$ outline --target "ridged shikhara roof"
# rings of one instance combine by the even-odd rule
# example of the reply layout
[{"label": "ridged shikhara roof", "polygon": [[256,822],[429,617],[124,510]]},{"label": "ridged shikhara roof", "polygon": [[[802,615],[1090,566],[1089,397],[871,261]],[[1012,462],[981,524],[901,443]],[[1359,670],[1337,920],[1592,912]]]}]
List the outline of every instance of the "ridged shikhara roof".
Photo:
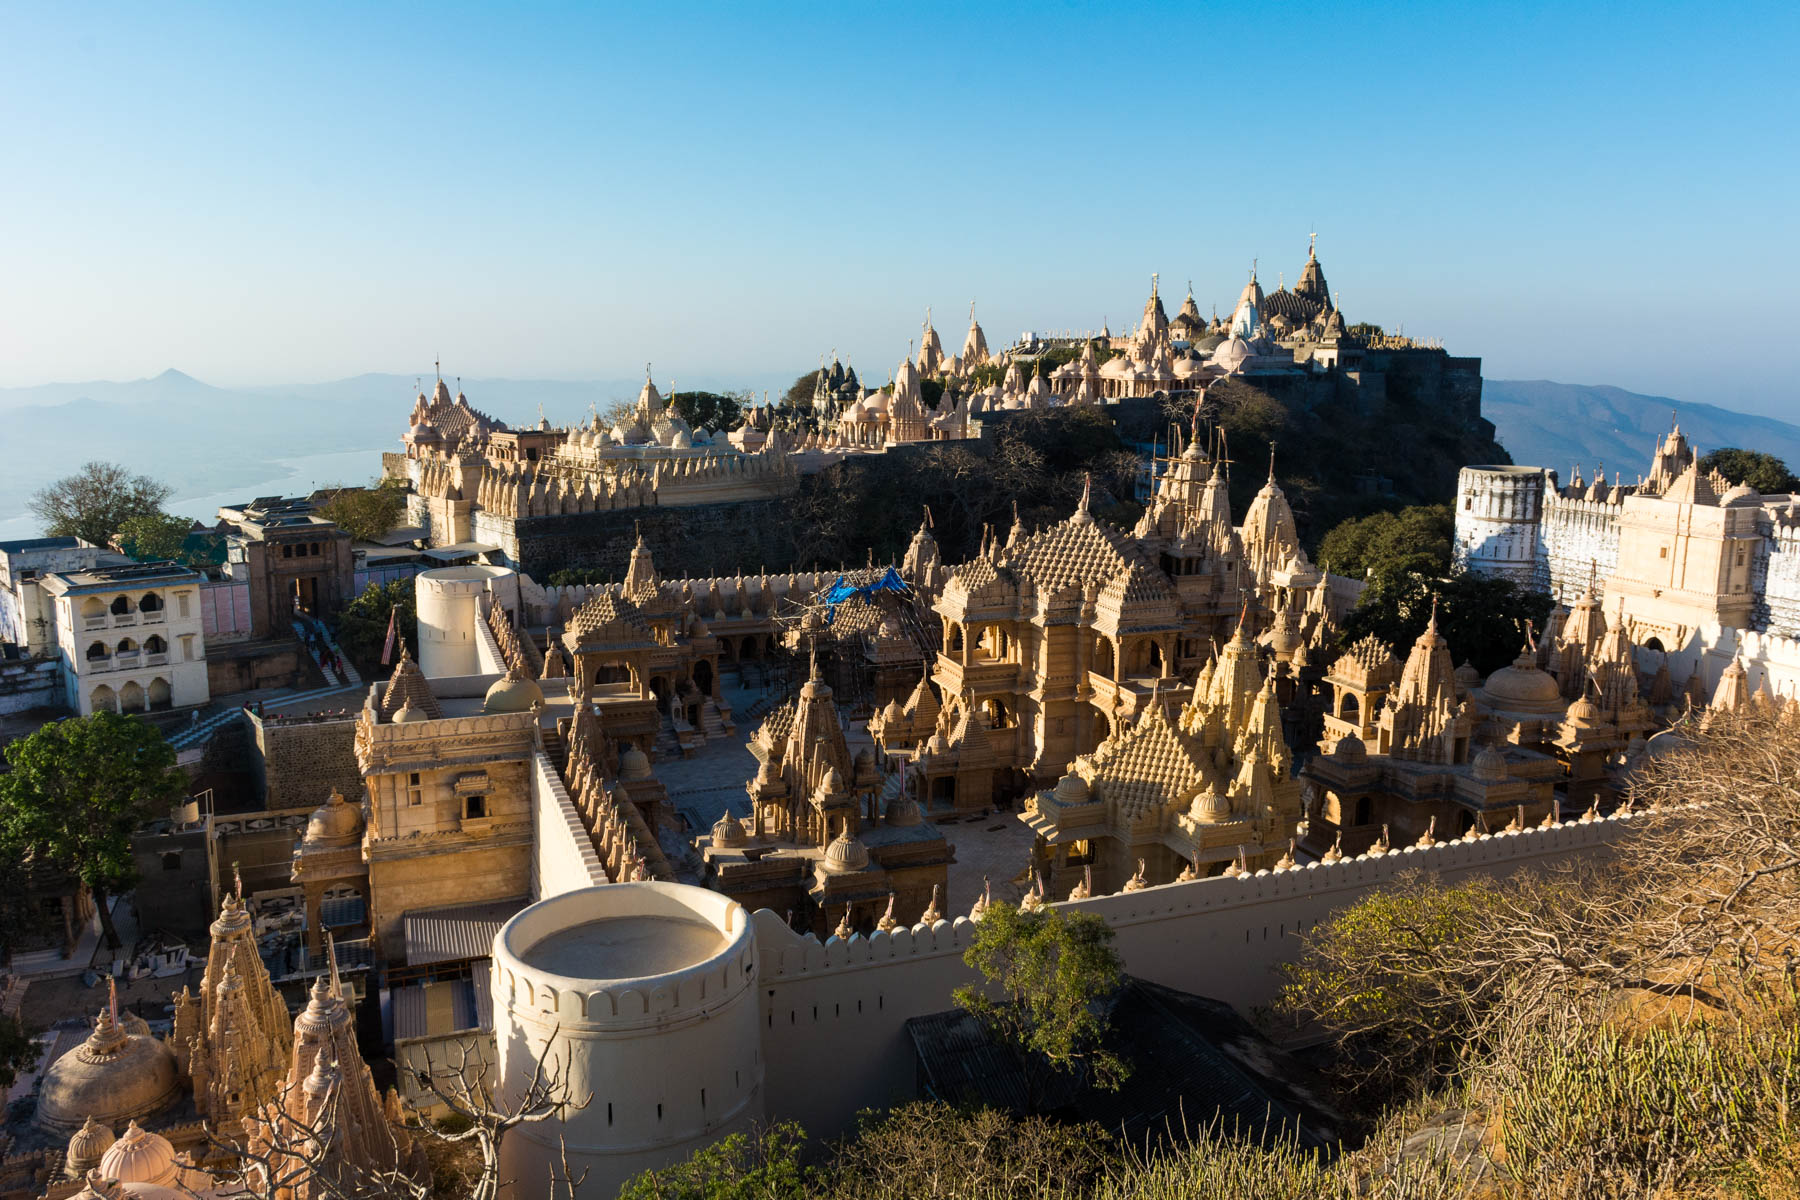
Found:
[{"label": "ridged shikhara roof", "polygon": [[382,718],[389,721],[407,703],[433,721],[442,717],[441,707],[422,672],[403,646],[401,657],[383,691],[379,707]]},{"label": "ridged shikhara roof", "polygon": [[[587,600],[570,618],[569,627],[581,641],[627,641],[634,642],[651,638],[636,605],[609,592],[602,592]],[[603,634],[597,638],[590,635]]]},{"label": "ridged shikhara roof", "polygon": [[1271,320],[1276,314],[1284,316],[1299,323],[1304,323],[1316,317],[1323,307],[1322,301],[1281,288],[1266,295],[1261,310],[1264,317]]},{"label": "ridged shikhara roof", "polygon": [[1100,604],[1104,607],[1144,604],[1153,606],[1176,597],[1176,593],[1165,575],[1158,569],[1139,560],[1130,562],[1101,591]]},{"label": "ridged shikhara roof", "polygon": [[460,392],[453,402],[443,381],[438,380],[432,399],[426,408],[426,419],[444,437],[451,440],[460,440],[472,429],[486,432],[504,428],[502,424],[486,414],[472,408]]},{"label": "ridged shikhara roof", "polygon": [[1056,593],[1072,585],[1099,584],[1102,588],[1134,565],[1149,566],[1135,542],[1122,532],[1079,511],[1073,516],[1024,540],[1004,556],[1003,565],[1044,592]]},{"label": "ridged shikhara roof", "polygon": [[1180,803],[1207,781],[1216,781],[1217,772],[1197,740],[1185,738],[1168,721],[1160,703],[1153,704],[1144,717],[1109,740],[1093,755],[1093,773],[1089,782],[1099,796],[1122,818],[1129,821]]},{"label": "ridged shikhara roof", "polygon": [[755,743],[778,749],[784,745],[793,729],[797,708],[797,701],[791,697],[772,710],[759,728],[753,739]]},{"label": "ridged shikhara roof", "polygon": [[1334,663],[1330,673],[1343,678],[1392,682],[1398,679],[1400,666],[1388,646],[1373,634],[1369,634],[1350,646]]}]

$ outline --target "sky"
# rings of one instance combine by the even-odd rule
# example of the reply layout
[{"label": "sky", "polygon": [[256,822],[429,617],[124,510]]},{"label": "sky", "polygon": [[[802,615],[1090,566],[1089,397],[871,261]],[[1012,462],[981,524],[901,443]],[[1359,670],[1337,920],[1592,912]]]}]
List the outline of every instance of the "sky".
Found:
[{"label": "sky", "polygon": [[319,381],[374,371],[521,378],[618,378],[653,362],[658,381],[790,378],[834,350],[876,380],[900,362],[929,305],[949,350],[960,346],[972,299],[993,346],[1026,331],[1129,326],[1158,271],[1172,312],[1191,280],[1202,310],[1228,312],[1255,259],[1266,287],[1297,277],[1311,232],[1345,313],[1482,357],[1486,376],[1602,383],[1795,419],[1800,398],[1788,352],[1800,327],[1794,221],[1800,5],[1178,4],[182,5],[0,3],[0,386],[151,376],[171,366],[221,386]]}]

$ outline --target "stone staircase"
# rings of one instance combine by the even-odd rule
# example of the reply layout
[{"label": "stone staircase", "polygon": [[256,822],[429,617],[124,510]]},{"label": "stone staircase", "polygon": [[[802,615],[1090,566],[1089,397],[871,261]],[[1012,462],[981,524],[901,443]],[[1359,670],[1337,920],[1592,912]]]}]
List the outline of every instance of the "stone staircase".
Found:
[{"label": "stone staircase", "polygon": [[[296,616],[292,623],[295,634],[327,682],[327,686],[360,685],[362,679],[356,669],[331,637],[323,623],[309,617]],[[314,634],[336,657],[339,666],[336,670],[327,666],[321,654],[310,645],[307,639],[309,633]]]},{"label": "stone staircase", "polygon": [[546,756],[554,767],[559,778],[564,779],[566,787],[567,781],[566,771],[568,760],[568,748],[560,732],[552,728],[542,730],[543,747]]},{"label": "stone staircase", "polygon": [[701,732],[709,739],[724,738],[734,733],[736,728],[729,718],[729,705],[721,706],[719,702],[708,699],[701,709]]}]

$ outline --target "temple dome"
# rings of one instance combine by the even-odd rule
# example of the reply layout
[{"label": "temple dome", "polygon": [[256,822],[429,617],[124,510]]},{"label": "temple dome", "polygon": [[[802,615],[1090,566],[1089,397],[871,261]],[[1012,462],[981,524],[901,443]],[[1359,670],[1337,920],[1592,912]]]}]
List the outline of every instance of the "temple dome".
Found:
[{"label": "temple dome", "polygon": [[1739,484],[1725,491],[1719,502],[1722,507],[1747,506],[1757,506],[1761,504],[1762,498],[1761,493],[1747,484]]},{"label": "temple dome", "polygon": [[1554,677],[1538,668],[1527,653],[1520,656],[1511,666],[1503,668],[1489,677],[1481,691],[1481,699],[1486,707],[1510,712],[1544,714],[1559,712],[1563,707],[1559,687]]},{"label": "temple dome", "polygon": [[107,1149],[113,1145],[116,1139],[114,1132],[109,1126],[96,1122],[90,1114],[82,1126],[69,1140],[64,1157],[65,1170],[72,1177],[79,1177],[92,1168],[97,1166]]},{"label": "temple dome", "polygon": [[1087,803],[1091,795],[1090,787],[1080,776],[1071,772],[1063,776],[1055,786],[1053,794],[1058,802],[1065,805],[1078,805]]},{"label": "temple dome", "polygon": [[1507,769],[1505,756],[1491,745],[1480,750],[1471,761],[1473,777],[1479,782],[1488,783],[1503,783],[1507,777]]},{"label": "temple dome", "polygon": [[107,1012],[102,1013],[88,1039],[51,1065],[42,1079],[36,1124],[60,1132],[77,1132],[90,1118],[110,1126],[163,1111],[180,1096],[176,1062],[168,1047],[150,1036],[130,1034]]},{"label": "temple dome", "polygon": [[429,716],[422,710],[412,705],[410,698],[404,700],[400,707],[391,718],[392,723],[411,723],[429,720]]},{"label": "temple dome", "polygon": [[1363,741],[1353,735],[1347,735],[1337,742],[1333,751],[1333,757],[1349,762],[1360,762],[1366,758],[1367,748]]},{"label": "temple dome", "polygon": [[1214,349],[1211,361],[1213,366],[1227,372],[1237,369],[1251,356],[1251,346],[1235,334]]},{"label": "temple dome", "polygon": [[1217,823],[1227,820],[1231,814],[1231,805],[1228,797],[1220,793],[1215,784],[1209,783],[1194,799],[1190,807],[1190,816],[1198,822],[1207,823]]},{"label": "temple dome", "polygon": [[861,870],[869,865],[870,857],[867,847],[858,839],[850,835],[847,825],[826,848],[821,860],[821,867],[831,873],[847,873]]},{"label": "temple dome", "polygon": [[333,844],[346,844],[362,834],[365,822],[359,806],[348,803],[340,791],[334,788],[325,802],[310,815],[304,839],[305,843],[314,845]]},{"label": "temple dome", "polygon": [[620,756],[620,778],[627,781],[649,779],[652,773],[649,759],[643,750],[635,745],[631,745]]},{"label": "temple dome", "polygon": [[742,823],[728,811],[723,813],[712,829],[712,846],[719,848],[730,848],[744,845],[746,841]]},{"label": "temple dome", "polygon": [[102,1157],[99,1167],[102,1176],[125,1183],[171,1186],[178,1181],[179,1166],[171,1143],[159,1134],[145,1131],[134,1120],[122,1136],[109,1147]]},{"label": "temple dome", "polygon": [[530,712],[543,703],[544,698],[540,686],[515,667],[503,678],[491,686],[486,693],[483,702],[483,712],[488,714]]}]

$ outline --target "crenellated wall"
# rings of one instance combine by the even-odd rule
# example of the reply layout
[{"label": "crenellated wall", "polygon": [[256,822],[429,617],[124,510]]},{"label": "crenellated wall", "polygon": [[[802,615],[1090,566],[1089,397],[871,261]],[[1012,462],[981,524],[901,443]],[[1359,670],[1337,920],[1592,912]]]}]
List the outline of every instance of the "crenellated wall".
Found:
[{"label": "crenellated wall", "polygon": [[[915,1064],[903,1026],[907,1019],[953,1007],[952,989],[975,978],[961,960],[974,928],[966,918],[826,943],[790,931],[777,915],[764,909],[753,917],[764,966],[760,998],[769,1118],[799,1120],[813,1135],[830,1136],[845,1130],[859,1109],[913,1098]],[[1301,946],[1295,935],[1406,870],[1431,871],[1451,880],[1475,872],[1498,873],[1604,848],[1625,828],[1626,816],[1352,858],[1341,862],[1168,885],[1060,905],[1100,915],[1113,926],[1127,971],[1151,981],[1228,1001],[1245,1013],[1271,1002],[1280,982],[1274,968],[1291,959]]]},{"label": "crenellated wall", "polygon": [[535,852],[532,867],[531,896],[534,901],[582,888],[610,883],[580,815],[569,796],[561,776],[540,749],[532,755],[531,778]]},{"label": "crenellated wall", "polygon": [[1539,537],[1539,563],[1534,585],[1549,592],[1564,606],[1578,598],[1591,580],[1605,581],[1616,571],[1619,553],[1621,504],[1603,500],[1568,499],[1551,490],[1546,495]]}]

